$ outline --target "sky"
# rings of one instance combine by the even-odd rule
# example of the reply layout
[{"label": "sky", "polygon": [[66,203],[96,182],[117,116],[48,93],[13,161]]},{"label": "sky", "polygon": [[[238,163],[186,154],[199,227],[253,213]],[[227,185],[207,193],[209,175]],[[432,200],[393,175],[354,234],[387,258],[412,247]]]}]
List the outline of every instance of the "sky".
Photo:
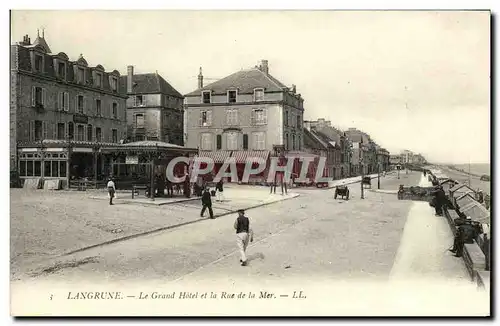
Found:
[{"label": "sky", "polygon": [[161,11],[13,11],[11,17],[11,43],[20,41],[26,33],[34,40],[38,29],[45,28],[45,38],[54,53],[64,52],[74,61],[81,53],[91,66],[102,64],[107,71],[117,70],[126,75],[127,65],[133,65],[136,73],[158,72],[183,95],[196,89],[198,69],[202,66],[206,85],[212,78],[220,79],[236,71],[253,67],[263,59],[269,60],[269,72],[286,85],[295,84],[299,93],[304,97],[305,119],[325,118],[341,129],[355,127],[366,132],[379,144],[393,153],[406,149],[421,153],[431,162],[462,163],[490,163],[490,13],[477,11],[460,12],[455,11]]}]

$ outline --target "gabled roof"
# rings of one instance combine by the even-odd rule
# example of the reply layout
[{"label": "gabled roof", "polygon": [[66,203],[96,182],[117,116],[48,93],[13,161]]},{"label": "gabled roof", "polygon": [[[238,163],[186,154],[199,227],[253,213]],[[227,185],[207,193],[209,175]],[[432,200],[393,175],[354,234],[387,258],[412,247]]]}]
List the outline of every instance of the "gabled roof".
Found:
[{"label": "gabled roof", "polygon": [[229,89],[237,88],[239,94],[245,94],[253,93],[255,88],[264,88],[264,92],[284,92],[287,88],[285,85],[271,75],[265,73],[257,68],[251,68],[253,69],[241,70],[219,80],[187,94],[184,96],[199,96],[201,91],[206,90],[210,90],[214,94],[226,94]]},{"label": "gabled roof", "polygon": [[458,184],[449,190],[451,191],[449,192],[454,192],[460,189],[465,187],[466,189],[463,190],[469,189],[467,190],[469,190],[473,192],[476,192],[473,189],[468,186],[464,184]]},{"label": "gabled roof", "polygon": [[38,36],[35,40],[32,45],[34,46],[38,46],[42,47],[45,51],[47,53],[51,53],[52,51],[51,52],[50,48],[47,43],[43,37]]},{"label": "gabled roof", "polygon": [[317,149],[321,149],[321,148],[326,150],[328,145],[315,134],[314,131],[311,131],[307,129],[304,129],[304,146],[307,148]]},{"label": "gabled roof", "polygon": [[[133,83],[132,92],[128,94],[148,94],[159,93],[179,98],[183,98],[183,95],[181,94],[173,87],[161,76],[155,73],[148,73],[146,74],[134,74],[132,79]],[[127,80],[127,76],[121,76],[120,81],[121,87],[124,87],[126,90]]]}]

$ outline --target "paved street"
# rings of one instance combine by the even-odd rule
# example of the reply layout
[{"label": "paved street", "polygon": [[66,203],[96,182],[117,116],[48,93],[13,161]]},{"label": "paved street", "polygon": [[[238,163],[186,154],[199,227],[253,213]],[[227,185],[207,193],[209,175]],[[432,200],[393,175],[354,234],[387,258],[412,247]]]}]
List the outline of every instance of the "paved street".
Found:
[{"label": "paved street", "polygon": [[[295,286],[309,282],[340,282],[345,285],[372,281],[378,284],[398,283],[427,279],[433,282],[452,282],[455,289],[457,285],[468,286],[467,291],[475,292],[475,286],[469,282],[462,260],[451,256],[445,251],[452,243],[451,232],[446,227],[444,219],[434,216],[429,204],[397,200],[396,195],[365,191],[365,200],[360,199],[360,183],[349,186],[352,196],[350,201],[333,200],[333,190],[297,190],[301,195],[295,198],[248,211],[255,234],[255,241],[248,248],[249,266],[240,268],[233,226],[235,214],[227,215],[214,220],[207,220],[165,231],[103,246],[45,262],[37,268],[30,271],[30,277],[24,276],[23,281],[14,282],[13,289],[34,284],[72,284],[83,281],[94,284],[124,283],[133,284],[156,282],[163,284],[215,287],[227,284],[236,289],[254,284],[267,285],[294,282]],[[380,182],[383,189],[397,189],[399,184],[418,185],[423,179],[421,173],[411,173],[398,180],[396,175],[388,176]],[[125,204],[123,209],[132,210],[138,209]],[[173,210],[172,217],[183,212]],[[94,210],[105,211],[103,207]]]}]

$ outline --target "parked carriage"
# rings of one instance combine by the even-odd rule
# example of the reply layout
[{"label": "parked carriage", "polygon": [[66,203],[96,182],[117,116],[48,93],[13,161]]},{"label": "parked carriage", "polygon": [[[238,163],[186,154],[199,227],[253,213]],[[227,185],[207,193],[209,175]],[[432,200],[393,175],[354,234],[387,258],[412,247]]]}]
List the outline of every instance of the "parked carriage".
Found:
[{"label": "parked carriage", "polygon": [[337,199],[338,195],[339,196],[343,197],[341,198],[347,200],[349,199],[349,190],[347,186],[343,185],[339,186],[338,186],[335,188],[334,199]]},{"label": "parked carriage", "polygon": [[371,178],[368,176],[366,176],[362,178],[362,182],[361,180],[363,186],[365,185],[369,185],[371,189]]}]

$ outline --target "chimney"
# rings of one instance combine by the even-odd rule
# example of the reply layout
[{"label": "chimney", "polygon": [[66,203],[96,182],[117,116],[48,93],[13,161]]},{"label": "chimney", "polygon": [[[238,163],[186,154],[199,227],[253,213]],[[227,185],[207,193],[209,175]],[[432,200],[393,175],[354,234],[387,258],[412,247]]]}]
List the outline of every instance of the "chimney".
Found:
[{"label": "chimney", "polygon": [[292,84],[291,92],[294,94],[296,93],[296,85]]},{"label": "chimney", "polygon": [[260,70],[263,71],[266,75],[269,74],[268,60],[261,60],[261,63]]},{"label": "chimney", "polygon": [[198,83],[198,89],[204,88],[203,87],[203,82],[202,67],[199,68]]},{"label": "chimney", "polygon": [[127,68],[127,93],[132,93],[133,84],[133,80],[134,68],[132,65],[129,65]]}]

